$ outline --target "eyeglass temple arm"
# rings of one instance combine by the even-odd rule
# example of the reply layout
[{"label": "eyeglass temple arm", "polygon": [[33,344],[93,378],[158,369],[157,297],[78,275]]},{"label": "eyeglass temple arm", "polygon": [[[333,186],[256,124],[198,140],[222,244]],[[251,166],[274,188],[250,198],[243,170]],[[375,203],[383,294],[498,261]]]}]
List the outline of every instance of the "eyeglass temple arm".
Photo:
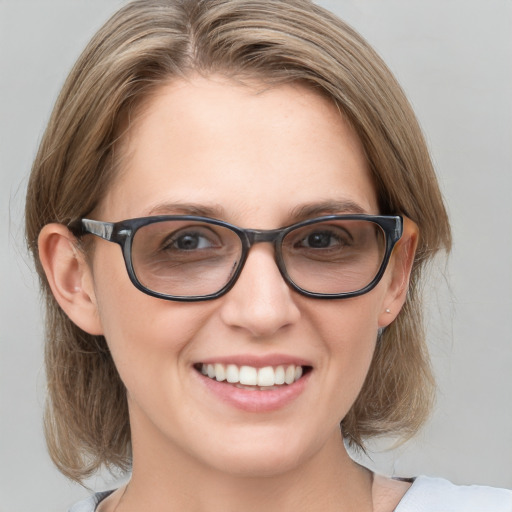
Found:
[{"label": "eyeglass temple arm", "polygon": [[102,238],[108,241],[112,241],[112,236],[114,229],[114,224],[112,223],[105,222],[87,219],[81,219],[80,226],[83,232],[93,234]]}]

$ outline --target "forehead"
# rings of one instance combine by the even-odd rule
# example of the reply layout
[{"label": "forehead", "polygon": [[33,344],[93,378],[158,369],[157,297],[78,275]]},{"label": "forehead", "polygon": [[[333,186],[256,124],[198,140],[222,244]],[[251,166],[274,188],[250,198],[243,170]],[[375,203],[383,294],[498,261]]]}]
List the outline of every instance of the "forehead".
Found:
[{"label": "forehead", "polygon": [[143,110],[131,126],[123,145],[119,174],[101,206],[102,215],[112,221],[158,213],[171,213],[181,205],[194,205],[218,212],[218,217],[243,224],[247,216],[252,227],[264,227],[265,223],[283,222],[303,205],[343,202],[358,205],[361,211],[376,213],[377,202],[360,141],[332,101],[301,85],[282,85],[266,89],[262,84],[240,85],[221,77],[196,78],[176,81],[160,88],[146,103]]}]

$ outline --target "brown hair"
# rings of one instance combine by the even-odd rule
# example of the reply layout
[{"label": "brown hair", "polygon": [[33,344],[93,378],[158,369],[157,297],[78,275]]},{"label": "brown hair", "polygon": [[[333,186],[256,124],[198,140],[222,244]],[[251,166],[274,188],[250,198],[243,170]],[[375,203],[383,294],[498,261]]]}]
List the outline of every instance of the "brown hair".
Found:
[{"label": "brown hair", "polygon": [[416,432],[427,416],[433,398],[433,380],[426,350],[420,299],[420,275],[426,263],[440,248],[450,249],[451,237],[447,216],[423,136],[413,112],[399,85],[377,54],[354,30],[325,10],[306,0],[138,0],[124,7],[108,21],[87,46],[69,76],[58,99],[34,163],[27,194],[26,231],[46,299],[46,364],[48,395],[45,421],[47,442],[54,462],[67,477],[80,481],[104,464],[124,468],[130,465],[130,433],[125,391],[103,337],[89,335],[70,322],[54,299],[38,258],[37,237],[43,225],[53,222],[68,223],[91,212],[101,200],[116,170],[116,141],[122,138],[122,129],[144,99],[157,88],[173,78],[196,74],[222,73],[240,80],[256,78],[270,84],[300,81],[333,99],[362,140],[376,187],[382,213],[404,213],[418,224],[421,234],[406,303],[398,318],[382,333],[366,382],[357,400],[342,423],[344,435],[352,444],[362,446],[365,438],[383,434],[409,436]]}]

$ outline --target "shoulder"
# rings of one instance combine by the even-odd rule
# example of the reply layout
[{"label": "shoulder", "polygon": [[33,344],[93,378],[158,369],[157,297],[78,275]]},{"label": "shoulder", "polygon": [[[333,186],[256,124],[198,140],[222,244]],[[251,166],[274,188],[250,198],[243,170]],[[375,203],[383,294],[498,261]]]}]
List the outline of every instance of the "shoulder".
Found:
[{"label": "shoulder", "polygon": [[86,499],[76,503],[70,508],[68,512],[94,512],[100,502],[110,495],[114,491],[106,491],[97,493],[91,496]]},{"label": "shoulder", "polygon": [[400,502],[395,512],[505,512],[512,512],[512,491],[484,486],[457,486],[444,479],[438,478],[432,478],[423,476],[415,479],[414,483]]}]

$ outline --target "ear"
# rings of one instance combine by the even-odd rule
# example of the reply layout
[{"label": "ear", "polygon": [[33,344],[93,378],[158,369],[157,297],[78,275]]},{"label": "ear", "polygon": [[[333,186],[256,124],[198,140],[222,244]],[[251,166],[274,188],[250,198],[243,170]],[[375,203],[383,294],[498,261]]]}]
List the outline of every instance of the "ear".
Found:
[{"label": "ear", "polygon": [[38,241],[39,257],[54,297],[67,315],[78,327],[92,335],[99,335],[104,333],[100,322],[94,290],[92,273],[83,253],[79,248],[77,240],[63,224],[52,223],[44,226],[39,235]]},{"label": "ear", "polygon": [[419,228],[412,220],[404,216],[403,219],[403,231],[402,236],[395,246],[392,253],[388,268],[388,271],[391,273],[388,284],[388,288],[383,305],[383,310],[379,317],[379,327],[382,328],[390,324],[397,316],[406,300],[411,272],[419,239]]}]

